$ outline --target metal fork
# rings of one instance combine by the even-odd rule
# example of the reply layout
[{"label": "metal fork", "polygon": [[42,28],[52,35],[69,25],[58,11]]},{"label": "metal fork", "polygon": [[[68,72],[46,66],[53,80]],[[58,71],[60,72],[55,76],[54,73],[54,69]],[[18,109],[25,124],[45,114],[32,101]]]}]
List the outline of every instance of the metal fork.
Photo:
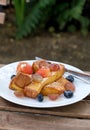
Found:
[{"label": "metal fork", "polygon": [[[83,81],[84,82],[90,84],[90,74],[86,73],[82,71],[83,72],[72,70],[71,70],[65,67],[65,72],[67,72],[67,73],[72,75],[76,78]],[[40,60],[44,58],[36,57],[35,58],[36,60]],[[47,59],[47,61],[48,61],[48,60]]]}]

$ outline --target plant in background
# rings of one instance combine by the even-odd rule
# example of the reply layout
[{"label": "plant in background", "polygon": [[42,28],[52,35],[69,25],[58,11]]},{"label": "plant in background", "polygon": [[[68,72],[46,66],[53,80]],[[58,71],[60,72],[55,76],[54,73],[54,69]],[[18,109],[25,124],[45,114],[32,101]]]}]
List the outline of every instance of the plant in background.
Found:
[{"label": "plant in background", "polygon": [[74,31],[77,29],[78,29],[84,34],[86,34],[88,31],[88,29],[90,22],[89,18],[86,17],[82,15],[84,7],[86,0],[64,0],[66,1],[60,0],[30,0],[30,2],[26,4],[25,0],[14,0],[14,4],[16,13],[16,20],[18,28],[17,31],[16,36],[17,38],[21,38],[30,34],[30,35],[36,31],[40,28],[53,28],[53,30],[58,29],[58,31],[68,30],[70,31]]},{"label": "plant in background", "polygon": [[19,28],[22,27],[23,22],[25,17],[25,4],[26,4],[25,0],[14,0],[13,3],[14,1],[15,13],[16,17],[16,21],[17,25]]},{"label": "plant in background", "polygon": [[[60,12],[61,12],[59,16],[58,14],[57,21],[59,25],[59,29],[62,30],[64,29],[67,24],[68,26],[69,31],[70,29],[71,26],[71,31],[73,27],[75,30],[75,22],[79,24],[77,24],[79,29],[79,31],[80,29],[82,33],[85,34],[86,34],[88,30],[89,22],[90,22],[89,19],[82,15],[83,10],[86,0],[71,0],[73,1],[69,3],[67,2],[63,2],[63,3],[58,5],[57,14]],[[77,29],[77,26],[76,27]]]},{"label": "plant in background", "polygon": [[[38,29],[38,27],[42,26],[45,22],[46,20],[47,22],[50,12],[51,14],[52,7],[55,3],[56,0],[40,0],[36,2],[35,0],[34,3],[32,7],[31,6],[27,6],[26,9],[29,11],[26,11],[26,14],[24,18],[24,21],[21,27],[19,29],[18,27],[17,38],[22,38],[24,36],[28,36],[26,35],[30,34],[34,32],[34,30]],[[32,2],[33,0],[29,2],[33,3]]]}]

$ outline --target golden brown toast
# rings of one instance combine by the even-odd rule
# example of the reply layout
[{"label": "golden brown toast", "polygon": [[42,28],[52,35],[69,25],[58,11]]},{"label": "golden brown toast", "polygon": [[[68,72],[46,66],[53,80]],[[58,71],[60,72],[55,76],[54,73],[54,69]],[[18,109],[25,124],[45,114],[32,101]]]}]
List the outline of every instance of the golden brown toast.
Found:
[{"label": "golden brown toast", "polygon": [[[61,83],[57,82],[56,81],[62,77],[65,71],[65,69],[64,65],[60,64],[58,66],[54,64],[55,65],[53,69],[49,67],[52,66],[53,68],[52,64],[53,65],[52,63],[48,63],[47,61],[43,60],[38,60],[40,61],[33,62],[33,65],[32,66],[34,71],[33,72],[35,73],[31,74],[31,75],[20,72],[16,74],[16,76],[12,79],[10,83],[9,88],[16,91],[16,95],[20,94],[21,95],[22,93],[26,96],[33,98],[36,98],[37,96],[42,90],[44,86],[48,86],[48,84],[52,84],[52,87],[48,87],[44,88],[46,93],[46,94],[43,95],[47,95],[47,93],[51,93],[49,92],[61,94],[65,89]],[[37,71],[41,68],[46,68],[50,69],[50,75],[48,75],[45,77],[40,76],[43,77],[40,80],[40,81],[35,80],[35,78],[38,79],[35,76],[33,80],[33,74],[37,74]],[[54,85],[56,84],[52,82],[56,82],[57,86]],[[47,73],[46,71],[45,73]],[[39,76],[38,78],[40,78]],[[57,68],[58,67],[60,68]],[[46,89],[47,88],[49,89]],[[21,93],[18,93],[19,92]]]},{"label": "golden brown toast", "polygon": [[43,67],[47,66],[47,68],[50,64],[50,63],[43,59],[42,60],[38,60],[34,62],[33,61],[32,67],[34,72],[37,72],[35,71],[39,70],[39,67],[40,69],[43,65]]},{"label": "golden brown toast", "polygon": [[24,87],[31,83],[31,79],[30,75],[29,75],[19,72],[11,81],[9,87],[9,88],[13,90],[22,91],[23,88],[24,90]]},{"label": "golden brown toast", "polygon": [[20,87],[15,84],[14,81],[15,78],[13,78],[10,83],[9,86],[10,89],[17,91],[23,91],[23,88]]},{"label": "golden brown toast", "polygon": [[61,95],[65,90],[64,86],[60,83],[60,82],[56,81],[43,87],[43,90],[42,88],[41,93],[45,96],[49,95],[50,94],[57,94]]},{"label": "golden brown toast", "polygon": [[62,77],[63,73],[64,75],[65,69],[63,65],[60,65],[60,69],[58,71],[52,72],[51,71],[51,76],[44,78],[43,79],[41,82],[33,82],[24,88],[24,92],[26,96],[33,98],[36,98],[37,96],[41,91],[44,86],[48,84],[52,83],[57,80],[61,77]]},{"label": "golden brown toast", "polygon": [[57,81],[59,82],[64,86],[65,90],[68,90],[75,91],[75,87],[74,84],[67,80],[66,78],[62,77]]},{"label": "golden brown toast", "polygon": [[60,94],[58,95],[62,94],[65,90],[67,90],[75,91],[75,86],[73,84],[63,77],[60,77],[57,81],[50,84],[46,85],[42,88],[41,93],[45,96],[49,95],[50,94]]}]

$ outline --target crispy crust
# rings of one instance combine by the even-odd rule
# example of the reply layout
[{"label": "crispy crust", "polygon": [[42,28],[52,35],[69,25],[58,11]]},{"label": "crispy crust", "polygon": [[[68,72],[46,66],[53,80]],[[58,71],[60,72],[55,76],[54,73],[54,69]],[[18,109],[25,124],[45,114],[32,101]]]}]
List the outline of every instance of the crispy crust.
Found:
[{"label": "crispy crust", "polygon": [[60,94],[58,95],[62,94],[65,90],[68,90],[75,91],[75,86],[73,84],[63,77],[60,77],[57,81],[47,85],[43,87],[43,90],[42,88],[41,93],[45,96],[49,95],[50,94]]},{"label": "crispy crust", "polygon": [[[31,98],[36,98],[39,93],[43,93],[43,95],[46,95],[51,93],[55,94],[59,93],[57,94],[61,94],[63,93],[65,89],[63,85],[62,84],[62,83],[56,81],[62,77],[65,71],[65,69],[64,65],[61,64],[59,65],[60,67],[61,68],[56,71],[51,71],[50,74],[51,72],[50,76],[49,76],[45,78],[44,78],[39,82],[32,80],[32,75],[25,74],[21,72],[17,73],[17,75],[12,79],[10,83],[9,88],[15,91],[22,92],[23,92],[24,95]],[[45,68],[45,66],[48,67],[48,64],[51,64],[47,62],[46,64],[46,61],[42,60],[43,61],[38,61],[34,62],[32,66],[33,66],[34,72],[35,74],[35,70],[36,72],[39,68],[41,64],[42,67],[42,64]],[[54,85],[56,84],[52,82],[56,82],[57,85]]]},{"label": "crispy crust", "polygon": [[11,81],[9,87],[10,89],[15,90],[21,91],[25,88],[24,87],[31,83],[31,77],[28,75],[20,72],[20,73],[17,74]]},{"label": "crispy crust", "polygon": [[39,60],[34,62],[33,63],[32,67],[34,72],[38,71],[41,66],[45,66],[43,67],[48,66],[49,66],[49,64],[46,60],[42,59],[43,60]]},{"label": "crispy crust", "polygon": [[67,79],[63,77],[59,79],[58,82],[59,82],[64,86],[65,90],[68,90],[75,91],[75,88],[74,84],[67,80]]},{"label": "crispy crust", "polygon": [[65,90],[64,86],[59,82],[57,81],[55,82],[54,82],[45,86],[44,87],[41,91],[41,93],[45,96],[49,95],[50,94],[57,94],[61,95]]},{"label": "crispy crust", "polygon": [[60,65],[61,69],[55,72],[51,72],[51,76],[47,77],[48,78],[43,78],[43,80],[42,81],[38,83],[39,82],[34,82],[25,87],[24,91],[25,95],[32,98],[36,98],[37,96],[41,91],[45,85],[52,83],[57,80],[61,77],[62,77],[63,73],[64,75],[65,70],[63,65]]}]

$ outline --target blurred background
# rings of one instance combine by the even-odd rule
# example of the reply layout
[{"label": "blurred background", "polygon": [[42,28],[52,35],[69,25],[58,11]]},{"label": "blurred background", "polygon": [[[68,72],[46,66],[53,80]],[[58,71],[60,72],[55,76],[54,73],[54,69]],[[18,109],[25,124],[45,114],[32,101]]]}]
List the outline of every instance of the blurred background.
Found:
[{"label": "blurred background", "polygon": [[35,56],[38,56],[43,58],[61,62],[75,66],[81,69],[86,71],[90,71],[90,0],[26,0],[10,0],[8,1],[6,0],[7,4],[5,5],[0,5],[0,12],[6,13],[5,14],[5,19],[3,24],[0,24],[0,63],[4,64],[8,64],[16,61],[27,60],[31,60],[35,58]]}]

